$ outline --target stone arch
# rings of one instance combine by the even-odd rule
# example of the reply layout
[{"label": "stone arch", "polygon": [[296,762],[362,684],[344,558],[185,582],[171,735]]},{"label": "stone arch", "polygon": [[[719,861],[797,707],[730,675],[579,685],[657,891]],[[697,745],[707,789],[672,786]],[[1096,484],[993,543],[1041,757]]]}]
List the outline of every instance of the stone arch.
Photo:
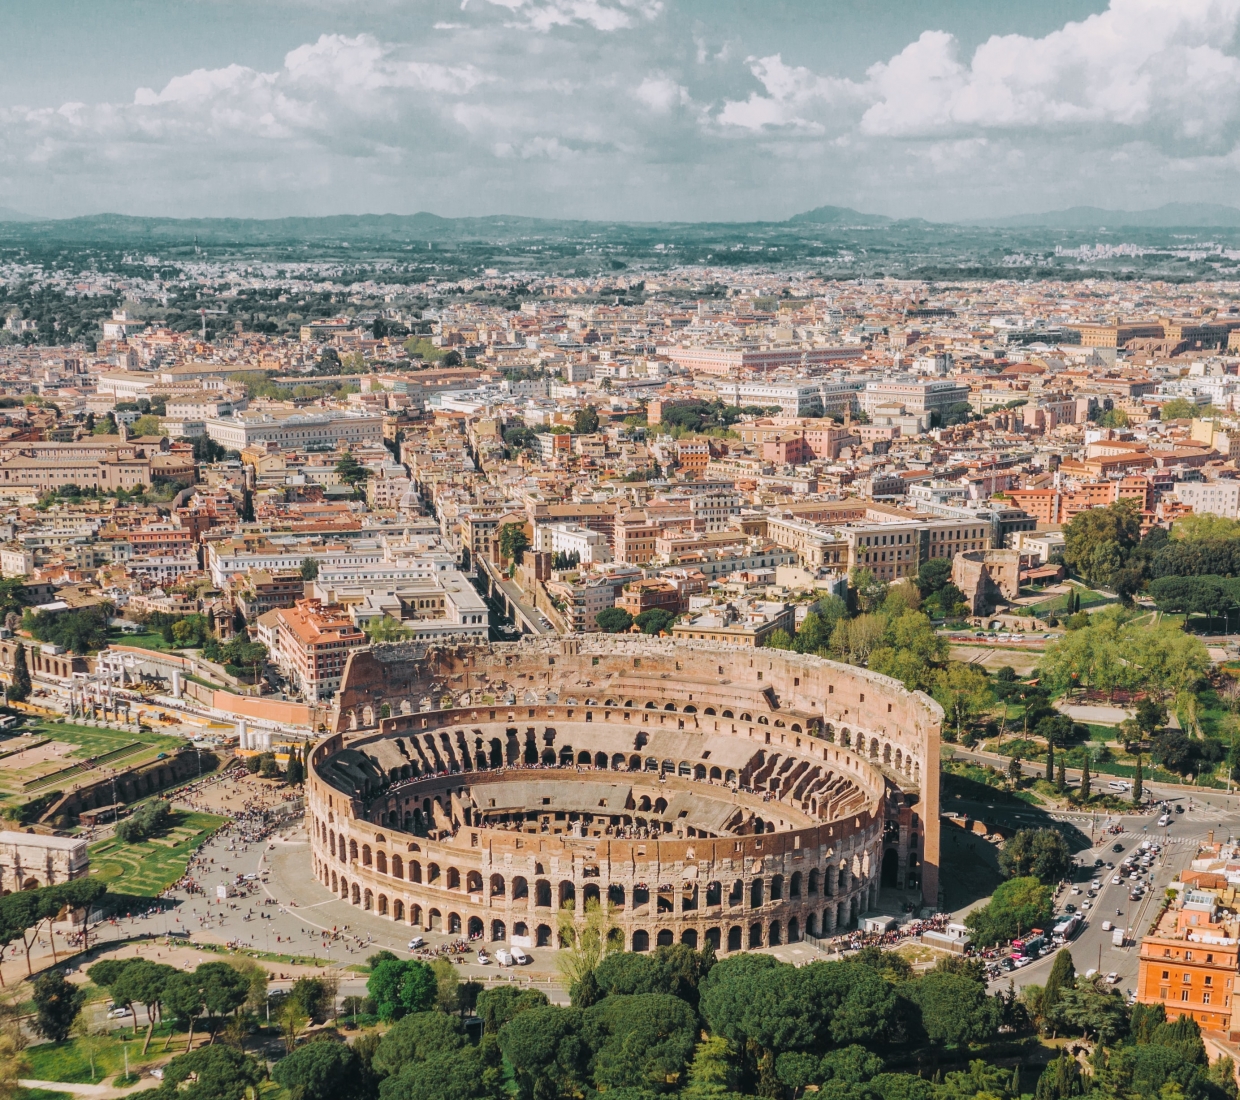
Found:
[{"label": "stone arch", "polygon": [[743,932],[741,926],[732,926],[728,929],[727,944],[727,949],[729,952],[740,951],[743,947]]},{"label": "stone arch", "polygon": [[361,861],[363,866],[368,867],[372,865],[372,852],[370,846],[367,844],[363,844],[361,851]]},{"label": "stone arch", "polygon": [[646,952],[650,949],[649,934],[646,930],[638,929],[633,932],[632,937],[632,945],[631,950],[634,952]]},{"label": "stone arch", "polygon": [[392,904],[392,916],[395,921],[403,921],[405,913],[404,904],[403,900],[399,899],[395,899]]},{"label": "stone arch", "polygon": [[481,894],[483,889],[483,881],[481,873],[475,870],[472,870],[467,873],[466,880],[466,892],[473,894]]},{"label": "stone arch", "polygon": [[352,904],[356,905],[360,904],[361,896],[360,889],[357,883],[353,883],[351,889],[351,900]]},{"label": "stone arch", "polygon": [[404,874],[402,857],[397,854],[393,854],[391,862],[391,873],[394,878],[403,878]]},{"label": "stone arch", "polygon": [[379,894],[377,900],[377,913],[381,916],[387,916],[389,904],[387,896],[383,894]]},{"label": "stone arch", "polygon": [[492,921],[491,932],[491,940],[495,942],[503,941],[507,938],[505,925],[503,921],[497,919]]},{"label": "stone arch", "polygon": [[386,874],[388,870],[386,853],[379,849],[375,854],[375,864],[377,873]]},{"label": "stone arch", "polygon": [[495,897],[503,897],[505,894],[505,881],[503,875],[499,874],[493,874],[490,879],[490,896]]}]

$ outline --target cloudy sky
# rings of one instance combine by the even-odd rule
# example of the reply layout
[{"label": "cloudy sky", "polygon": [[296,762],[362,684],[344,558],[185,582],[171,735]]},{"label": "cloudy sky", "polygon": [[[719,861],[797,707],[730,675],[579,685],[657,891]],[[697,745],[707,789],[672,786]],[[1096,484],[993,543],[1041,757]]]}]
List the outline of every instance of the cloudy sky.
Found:
[{"label": "cloudy sky", "polygon": [[1134,209],[1172,201],[1240,202],[1240,0],[711,0],[56,0],[8,4],[0,44],[0,205],[49,217],[93,213],[256,216],[429,211],[449,216],[492,214],[640,219],[778,219],[824,203],[934,220],[1020,213],[1082,204]]}]

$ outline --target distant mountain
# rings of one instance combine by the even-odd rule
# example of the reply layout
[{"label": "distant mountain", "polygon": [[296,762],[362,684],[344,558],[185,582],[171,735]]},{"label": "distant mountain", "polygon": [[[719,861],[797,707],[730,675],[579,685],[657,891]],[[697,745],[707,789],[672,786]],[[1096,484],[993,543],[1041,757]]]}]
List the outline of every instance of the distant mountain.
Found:
[{"label": "distant mountain", "polygon": [[875,226],[892,224],[894,219],[885,216],[862,213],[853,209],[828,205],[824,205],[788,218],[786,224],[810,224],[844,226]]},{"label": "distant mountain", "polygon": [[37,218],[20,211],[7,207],[0,206],[0,222],[27,222],[40,220]]},{"label": "distant mountain", "polygon": [[1220,204],[1194,203],[1168,203],[1156,208],[1136,211],[1118,211],[1089,206],[1079,206],[1057,211],[997,218],[973,220],[963,223],[980,227],[1003,228],[1089,229],[1096,228],[1187,228],[1240,227],[1240,209]]}]

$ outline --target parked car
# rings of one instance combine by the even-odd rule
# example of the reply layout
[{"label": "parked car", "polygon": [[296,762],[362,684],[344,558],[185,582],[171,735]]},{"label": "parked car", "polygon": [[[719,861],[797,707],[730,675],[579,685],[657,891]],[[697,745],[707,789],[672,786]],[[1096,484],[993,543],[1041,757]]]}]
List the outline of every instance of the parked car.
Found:
[{"label": "parked car", "polygon": [[423,937],[419,936],[415,936],[408,942],[408,950],[413,951],[421,948],[425,946],[425,941]]}]

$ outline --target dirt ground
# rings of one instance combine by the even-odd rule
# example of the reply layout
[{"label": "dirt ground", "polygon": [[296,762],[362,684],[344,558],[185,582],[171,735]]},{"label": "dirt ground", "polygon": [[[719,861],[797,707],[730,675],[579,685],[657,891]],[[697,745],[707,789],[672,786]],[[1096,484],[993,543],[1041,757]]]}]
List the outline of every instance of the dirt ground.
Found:
[{"label": "dirt ground", "polygon": [[1010,665],[1019,676],[1027,676],[1036,668],[1043,655],[1042,650],[1022,650],[985,646],[951,645],[951,655],[953,659],[966,663],[980,665],[991,671]]}]

